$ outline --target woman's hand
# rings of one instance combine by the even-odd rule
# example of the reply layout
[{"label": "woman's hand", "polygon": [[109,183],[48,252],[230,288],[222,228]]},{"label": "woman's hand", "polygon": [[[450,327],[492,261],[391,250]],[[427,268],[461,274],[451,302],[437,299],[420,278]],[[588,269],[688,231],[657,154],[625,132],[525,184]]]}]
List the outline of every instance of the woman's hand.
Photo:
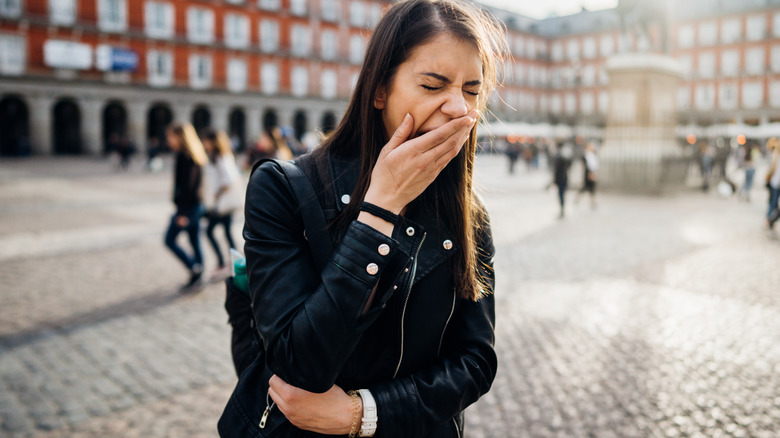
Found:
[{"label": "woman's hand", "polygon": [[328,435],[345,435],[349,434],[354,416],[354,407],[351,397],[344,392],[341,388],[335,385],[325,393],[312,393],[288,384],[277,375],[273,375],[269,382],[270,386],[269,393],[273,401],[289,421],[295,426],[301,429]]},{"label": "woman's hand", "polygon": [[413,128],[414,123],[411,115],[407,114],[403,121],[383,148],[374,167],[365,200],[397,214],[408,204],[423,192],[446,166],[460,151],[477,119],[478,111],[474,109],[466,116],[452,120],[441,126],[419,137],[408,140]]},{"label": "woman's hand", "polygon": [[177,216],[175,220],[176,224],[180,227],[185,228],[189,225],[189,219],[185,216],[181,215],[183,216]]}]

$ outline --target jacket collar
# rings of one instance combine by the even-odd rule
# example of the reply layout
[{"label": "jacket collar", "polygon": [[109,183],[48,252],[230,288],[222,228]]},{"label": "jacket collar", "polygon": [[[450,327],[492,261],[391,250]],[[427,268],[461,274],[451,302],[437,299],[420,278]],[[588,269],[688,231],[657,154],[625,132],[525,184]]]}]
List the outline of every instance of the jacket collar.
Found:
[{"label": "jacket collar", "polygon": [[[436,212],[432,205],[418,205],[409,216],[403,218],[404,225],[400,224],[396,226],[407,226],[412,225],[426,234],[420,249],[417,261],[417,269],[414,281],[416,283],[451,256],[459,247],[454,235],[444,223],[438,223]],[[350,198],[356,186],[359,173],[360,161],[355,157],[347,157],[331,154],[329,158],[331,177],[333,188],[334,204],[339,212],[343,211],[351,200]]]}]

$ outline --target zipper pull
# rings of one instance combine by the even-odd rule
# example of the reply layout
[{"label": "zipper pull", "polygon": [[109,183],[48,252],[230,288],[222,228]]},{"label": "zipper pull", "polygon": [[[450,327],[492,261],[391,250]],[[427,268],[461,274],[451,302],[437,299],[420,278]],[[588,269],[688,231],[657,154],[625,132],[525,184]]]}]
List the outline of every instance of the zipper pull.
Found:
[{"label": "zipper pull", "polygon": [[258,425],[260,429],[264,429],[264,428],[266,424],[267,418],[271,410],[272,406],[273,405],[268,405],[264,411],[261,418],[259,425]]}]

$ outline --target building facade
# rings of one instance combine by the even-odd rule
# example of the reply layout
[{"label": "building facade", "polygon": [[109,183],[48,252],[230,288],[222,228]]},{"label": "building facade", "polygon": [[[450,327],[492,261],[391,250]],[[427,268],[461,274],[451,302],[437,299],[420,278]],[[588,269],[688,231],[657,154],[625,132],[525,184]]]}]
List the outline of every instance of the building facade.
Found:
[{"label": "building facade", "polygon": [[[173,120],[191,121],[198,129],[209,126],[227,131],[247,145],[269,125],[290,125],[296,134],[333,127],[343,112],[359,71],[368,36],[391,1],[387,0],[1,0],[0,5],[0,155],[79,153],[101,154],[113,134],[128,135],[139,146],[153,138],[162,138],[165,126]],[[628,10],[622,5],[610,10],[586,11],[573,15],[539,20],[488,7],[505,24],[511,56],[501,73],[503,85],[491,99],[490,112],[500,120],[603,127],[609,106],[607,59],[616,54],[647,51],[665,53],[678,60],[686,75],[678,91],[679,124],[703,126],[728,125],[764,126],[780,121],[780,0],[702,0],[694,2],[639,3],[644,9]]]},{"label": "building facade", "polygon": [[128,135],[139,147],[152,138],[163,139],[165,127],[173,120],[190,121],[199,129],[209,126],[227,131],[246,145],[270,125],[290,125],[299,137],[305,132],[331,129],[340,117],[359,71],[367,38],[387,4],[383,0],[60,0],[3,0],[0,4],[0,146],[2,155],[102,153],[112,135]]}]

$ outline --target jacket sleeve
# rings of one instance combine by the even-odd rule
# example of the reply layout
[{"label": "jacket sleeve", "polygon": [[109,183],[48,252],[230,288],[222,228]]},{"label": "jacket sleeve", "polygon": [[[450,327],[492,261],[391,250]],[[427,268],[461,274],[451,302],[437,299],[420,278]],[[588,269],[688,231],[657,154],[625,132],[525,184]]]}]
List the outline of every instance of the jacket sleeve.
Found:
[{"label": "jacket sleeve", "polygon": [[[368,312],[363,312],[372,290],[380,278],[397,278],[409,256],[397,241],[358,221],[351,223],[322,273],[317,272],[303,232],[303,224],[294,195],[284,175],[274,162],[261,164],[251,177],[246,196],[244,236],[250,294],[257,327],[263,341],[267,363],[271,370],[288,383],[311,392],[325,392],[333,386],[347,358],[355,347],[362,333],[379,315],[388,296],[377,297]],[[389,245],[391,251],[383,257],[377,249],[383,243]],[[376,264],[377,273],[367,268],[371,263]]]},{"label": "jacket sleeve", "polygon": [[493,266],[494,248],[488,218],[478,234],[479,270],[489,290],[478,302],[463,299],[459,299],[449,327],[446,331],[439,360],[428,368],[404,377],[381,383],[369,388],[377,401],[378,413],[378,425],[376,437],[421,437],[427,435],[436,425],[449,421],[468,406],[476,401],[490,389],[497,370],[497,357],[494,349],[495,303],[493,292],[495,281]]}]

